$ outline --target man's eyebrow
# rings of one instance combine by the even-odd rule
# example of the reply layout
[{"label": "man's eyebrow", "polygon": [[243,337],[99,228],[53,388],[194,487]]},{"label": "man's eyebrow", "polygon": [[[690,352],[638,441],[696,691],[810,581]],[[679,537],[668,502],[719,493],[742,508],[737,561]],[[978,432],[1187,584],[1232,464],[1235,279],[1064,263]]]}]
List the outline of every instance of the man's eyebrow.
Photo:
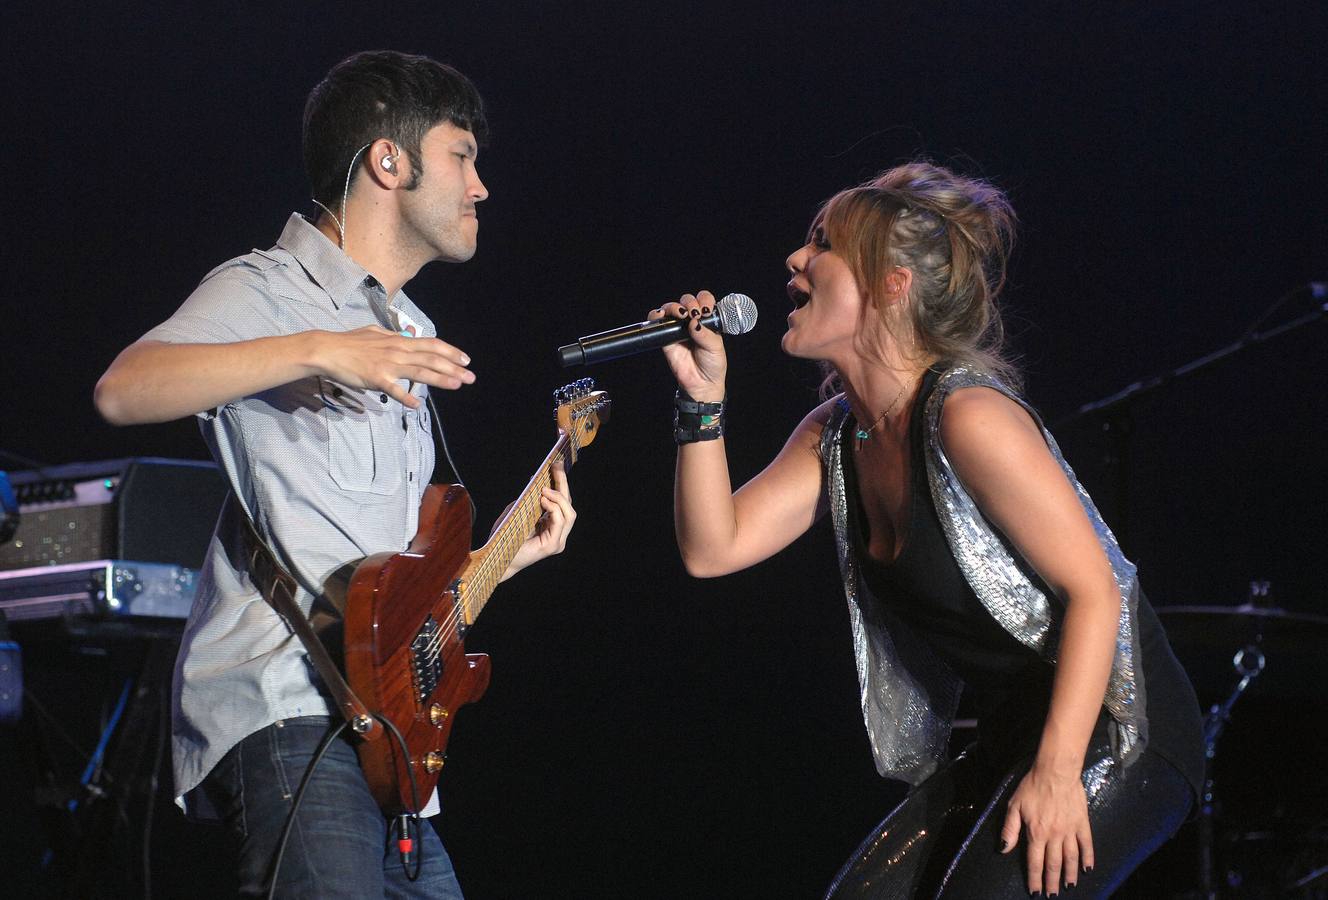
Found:
[{"label": "man's eyebrow", "polygon": [[478,149],[474,141],[464,138],[459,138],[454,143],[452,148],[462,150],[469,156],[473,158],[477,156]]}]

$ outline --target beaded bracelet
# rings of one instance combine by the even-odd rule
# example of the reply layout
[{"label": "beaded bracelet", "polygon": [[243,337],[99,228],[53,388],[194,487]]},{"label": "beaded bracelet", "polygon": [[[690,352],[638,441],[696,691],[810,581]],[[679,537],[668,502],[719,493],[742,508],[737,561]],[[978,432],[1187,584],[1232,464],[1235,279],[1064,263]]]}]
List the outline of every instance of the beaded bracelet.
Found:
[{"label": "beaded bracelet", "polygon": [[675,393],[674,433],[675,443],[682,444],[716,439],[724,435],[724,413],[726,401],[716,402],[701,402],[694,399],[680,389]]}]

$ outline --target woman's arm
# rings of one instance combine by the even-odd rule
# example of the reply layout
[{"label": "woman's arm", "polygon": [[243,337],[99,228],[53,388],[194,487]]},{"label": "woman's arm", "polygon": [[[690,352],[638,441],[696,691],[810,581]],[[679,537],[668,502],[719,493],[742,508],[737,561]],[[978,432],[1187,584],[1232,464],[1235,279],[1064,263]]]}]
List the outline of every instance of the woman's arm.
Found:
[{"label": "woman's arm", "polygon": [[[675,476],[675,531],[681,555],[688,572],[696,577],[711,577],[739,571],[771,556],[804,533],[820,515],[821,473],[818,444],[831,405],[827,403],[812,412],[799,424],[777,457],[759,474],[735,493],[731,489],[724,438],[679,445]],[[665,356],[682,390],[694,399],[705,403],[724,401],[727,363],[721,336],[697,324],[690,332],[691,340],[664,347]],[[698,320],[715,306],[713,295],[704,291],[694,296],[689,294],[650,313],[652,320],[668,315]]]},{"label": "woman's arm", "polygon": [[1061,884],[1073,884],[1081,867],[1092,868],[1094,859],[1081,774],[1086,750],[1105,695],[1119,625],[1120,599],[1112,570],[1074,488],[1051,453],[1038,426],[1019,404],[991,388],[961,389],[946,399],[940,427],[941,439],[954,470],[986,518],[1002,532],[1065,605],[1050,707],[1032,768],[1013,796],[1002,835],[1007,853],[1017,842],[1021,831],[1027,835],[1029,891],[1057,892]]},{"label": "woman's arm", "polygon": [[823,513],[819,440],[831,404],[827,402],[804,417],[773,462],[736,492],[731,493],[724,438],[679,446],[675,485],[675,530],[680,551],[687,571],[696,577],[711,577],[739,571],[772,556],[802,535]]}]

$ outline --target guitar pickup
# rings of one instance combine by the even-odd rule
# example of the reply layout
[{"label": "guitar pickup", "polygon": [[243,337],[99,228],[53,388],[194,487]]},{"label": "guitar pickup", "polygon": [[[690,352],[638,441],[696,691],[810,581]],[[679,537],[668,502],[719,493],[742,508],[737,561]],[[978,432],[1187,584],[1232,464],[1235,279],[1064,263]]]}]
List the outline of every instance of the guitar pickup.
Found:
[{"label": "guitar pickup", "polygon": [[441,679],[442,674],[441,641],[440,628],[431,614],[425,621],[411,644],[411,661],[412,679],[417,700],[422,706],[432,694]]}]

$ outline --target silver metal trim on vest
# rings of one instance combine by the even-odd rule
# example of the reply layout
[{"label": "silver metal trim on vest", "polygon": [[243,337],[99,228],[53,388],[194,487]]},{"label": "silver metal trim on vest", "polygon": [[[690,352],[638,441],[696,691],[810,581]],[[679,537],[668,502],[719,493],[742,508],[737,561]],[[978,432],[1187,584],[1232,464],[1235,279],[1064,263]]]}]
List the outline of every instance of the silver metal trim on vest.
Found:
[{"label": "silver metal trim on vest", "polygon": [[[1112,718],[1108,728],[1114,759],[1123,766],[1133,762],[1148,740],[1137,618],[1139,592],[1135,566],[1125,558],[1111,532],[1035,411],[995,377],[967,367],[957,367],[940,376],[924,409],[927,477],[939,520],[961,572],[987,610],[1006,631],[1054,665],[1062,605],[1041,592],[1024,573],[992,525],[986,521],[952,469],[940,442],[939,425],[944,400],[956,390],[977,385],[994,389],[1014,400],[1035,419],[1052,454],[1076,491],[1111,565],[1121,600],[1118,635],[1104,704]],[[850,411],[841,397],[822,434],[821,451],[835,537],[849,607],[863,713],[878,773],[917,785],[945,758],[950,727],[962,682],[931,654],[911,645],[907,629],[893,629],[859,576],[850,538],[841,453],[843,428]]]}]

